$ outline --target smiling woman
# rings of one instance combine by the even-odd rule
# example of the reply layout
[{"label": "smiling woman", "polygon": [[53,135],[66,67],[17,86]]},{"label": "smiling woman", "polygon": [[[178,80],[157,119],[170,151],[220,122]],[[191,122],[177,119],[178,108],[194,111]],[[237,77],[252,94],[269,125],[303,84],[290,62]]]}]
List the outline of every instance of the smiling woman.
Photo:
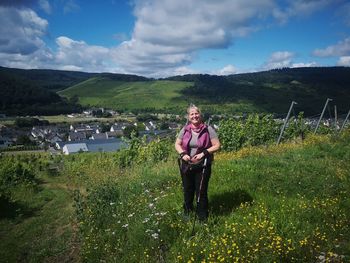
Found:
[{"label": "smiling woman", "polygon": [[213,153],[220,149],[220,143],[217,134],[213,128],[203,123],[200,109],[194,105],[190,105],[187,111],[189,124],[182,128],[175,142],[175,148],[179,155],[179,163],[184,192],[184,212],[186,216],[193,210],[193,203],[194,195],[196,195],[197,206],[196,210],[199,220],[204,221],[208,219],[208,195],[207,195],[209,179],[211,174],[211,166],[213,159]]}]

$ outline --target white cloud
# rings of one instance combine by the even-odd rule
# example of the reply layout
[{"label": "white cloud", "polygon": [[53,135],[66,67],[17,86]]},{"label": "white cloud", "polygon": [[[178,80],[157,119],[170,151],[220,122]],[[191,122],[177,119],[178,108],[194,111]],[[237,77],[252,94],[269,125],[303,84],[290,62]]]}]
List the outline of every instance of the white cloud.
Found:
[{"label": "white cloud", "polygon": [[350,56],[344,56],[340,57],[337,63],[338,66],[350,66]]},{"label": "white cloud", "polygon": [[128,71],[140,74],[159,74],[170,69],[174,69],[190,64],[194,57],[194,52],[201,49],[208,48],[224,48],[229,46],[235,37],[239,37],[247,34],[256,29],[253,20],[267,16],[273,6],[272,0],[263,0],[259,1],[249,0],[236,0],[238,1],[225,0],[220,2],[207,0],[203,1],[193,0],[183,1],[161,0],[156,0],[152,1],[140,1],[136,2],[135,11],[135,15],[137,19],[131,40],[123,43],[114,50],[115,61]]},{"label": "white cloud", "polygon": [[[227,48],[238,38],[260,29],[271,22],[270,18],[276,18],[280,21],[286,21],[292,17],[301,16],[315,12],[329,5],[332,0],[286,0],[283,4],[274,0],[224,0],[220,1],[206,0],[134,0],[134,14],[136,18],[135,26],[131,38],[126,42],[127,35],[115,35],[116,39],[123,41],[120,45],[110,48],[92,45],[63,36],[56,38],[57,51],[53,51],[48,48],[43,40],[48,27],[48,22],[27,6],[38,6],[47,13],[52,12],[49,0],[3,0],[0,4],[0,55],[1,65],[30,68],[55,68],[99,72],[103,71],[129,73],[158,77],[180,74],[200,73],[195,70],[191,69],[190,65],[196,57],[196,52],[203,49]],[[313,63],[293,63],[294,54],[287,51],[274,53],[264,65],[264,69],[314,65]],[[333,53],[343,45],[343,51],[337,56],[349,56],[348,48],[350,39],[346,39],[340,44],[315,52],[319,54]],[[77,11],[80,7],[75,0],[60,0],[65,13]],[[212,73],[223,75],[239,72],[233,65],[228,65]]]},{"label": "white cloud", "polygon": [[227,65],[221,69],[217,70],[213,72],[212,73],[212,74],[219,75],[224,75],[237,74],[239,72],[237,68],[232,65]]},{"label": "white cloud", "polygon": [[323,49],[316,49],[313,53],[314,56],[323,57],[333,57],[350,55],[350,37],[349,37],[341,41],[334,45],[328,46],[327,48]]},{"label": "white cloud", "polygon": [[38,3],[41,9],[45,11],[47,14],[51,14],[51,8],[50,3],[46,0],[39,0]]},{"label": "white cloud", "polygon": [[279,51],[273,53],[268,60],[263,66],[262,68],[265,70],[273,69],[278,68],[290,67],[292,62],[292,57],[293,59],[294,55],[292,52],[286,51]]},{"label": "white cloud", "polygon": [[267,70],[280,68],[291,67],[289,68],[309,67],[313,67],[317,66],[317,62],[309,62],[307,63],[303,62],[299,62],[297,63],[293,61],[295,55],[293,52],[287,51],[280,51],[272,53],[270,57],[266,63],[264,63],[261,69],[263,70]]},{"label": "white cloud", "polygon": [[302,63],[294,63],[290,66],[293,68],[308,67],[315,67],[319,65],[315,62],[311,62],[307,63],[300,62]]},{"label": "white cloud", "polygon": [[0,53],[11,54],[15,54],[28,55],[46,46],[42,38],[46,32],[48,24],[47,20],[40,18],[33,10],[26,8],[22,8],[18,9],[13,7],[4,7],[0,6]]},{"label": "white cloud", "polygon": [[8,53],[1,53],[0,51],[0,57],[1,65],[3,66],[15,68],[31,69],[32,68],[49,68],[53,69],[57,68],[53,65],[53,55],[51,51],[47,49],[39,49],[32,53],[23,55],[18,53],[14,54]]},{"label": "white cloud", "polygon": [[110,50],[104,47],[98,46],[89,45],[83,41],[76,41],[71,39],[67,37],[62,36],[55,39],[58,46],[58,50],[55,56],[55,64],[60,68],[68,68],[76,70],[82,70],[92,72],[99,72],[108,70],[109,65],[108,65],[110,54]]}]

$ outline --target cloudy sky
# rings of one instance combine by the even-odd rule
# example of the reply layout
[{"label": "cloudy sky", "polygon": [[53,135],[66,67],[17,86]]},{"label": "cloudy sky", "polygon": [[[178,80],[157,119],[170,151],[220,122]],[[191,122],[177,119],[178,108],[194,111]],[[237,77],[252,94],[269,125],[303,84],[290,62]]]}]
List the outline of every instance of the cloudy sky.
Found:
[{"label": "cloudy sky", "polygon": [[129,73],[152,77],[160,77],[191,73],[203,73],[223,75],[264,70],[283,67],[322,66],[350,66],[350,0],[103,0],[0,0],[0,66],[23,68],[42,68],[98,72]]}]

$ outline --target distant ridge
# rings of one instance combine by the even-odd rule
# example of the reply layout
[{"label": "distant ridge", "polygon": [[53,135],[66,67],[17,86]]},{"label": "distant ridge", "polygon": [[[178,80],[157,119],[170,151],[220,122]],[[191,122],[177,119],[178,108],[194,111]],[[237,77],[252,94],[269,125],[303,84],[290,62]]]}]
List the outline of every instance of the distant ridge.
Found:
[{"label": "distant ridge", "polygon": [[[220,76],[204,74],[191,74],[160,79],[157,80],[135,75],[107,73],[92,73],[69,71],[36,69],[32,70],[15,69],[0,67],[0,81],[6,80],[7,85],[2,85],[1,90],[17,87],[16,92],[9,92],[19,98],[24,90],[23,83],[37,89],[43,89],[57,92],[71,102],[78,102],[85,106],[96,106],[112,108],[121,111],[133,111],[168,112],[181,113],[189,103],[196,103],[209,113],[230,113],[267,112],[284,115],[288,109],[291,101],[297,101],[296,111],[303,111],[307,115],[319,114],[327,98],[333,98],[331,106],[336,105],[340,115],[349,110],[350,92],[350,67],[325,67],[285,68],[259,72]],[[6,111],[6,107],[19,108],[15,105],[1,103],[0,112]],[[14,85],[8,85],[12,80],[16,80]]]},{"label": "distant ridge", "polygon": [[91,73],[75,71],[56,70],[50,69],[26,69],[8,68],[0,66],[0,78],[4,77],[4,74],[8,76],[19,77],[24,80],[35,82],[36,86],[42,88],[50,89],[56,91],[62,90],[69,87],[96,76],[99,76],[115,80],[132,81],[142,81],[147,80],[147,78],[135,75],[128,74],[108,73]]},{"label": "distant ridge", "polygon": [[237,74],[226,76],[219,76],[203,74],[176,76],[166,79],[177,81],[190,81],[194,83],[192,87],[184,91],[184,95],[201,100],[205,100],[207,104],[218,105],[223,105],[233,103],[237,103],[243,105],[252,105],[257,111],[264,112],[269,112],[281,114],[287,111],[292,100],[299,102],[295,110],[302,111],[309,115],[320,113],[321,110],[327,98],[333,98],[332,104],[337,106],[339,113],[344,113],[348,111],[350,106],[350,67],[305,67],[303,68],[285,68],[259,72]]}]

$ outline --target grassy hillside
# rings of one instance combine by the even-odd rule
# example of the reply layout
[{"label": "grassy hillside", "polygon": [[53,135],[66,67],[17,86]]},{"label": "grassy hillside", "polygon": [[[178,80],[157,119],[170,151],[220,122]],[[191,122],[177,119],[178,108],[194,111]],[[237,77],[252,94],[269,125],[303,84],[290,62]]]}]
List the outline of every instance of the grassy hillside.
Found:
[{"label": "grassy hillside", "polygon": [[[7,102],[1,102],[0,110],[6,113],[9,109],[13,109],[10,113],[21,113],[22,109],[34,107],[37,102],[36,90],[41,90],[40,100],[51,102],[50,96],[53,97],[47,90],[59,91],[60,95],[71,98],[77,95],[80,103],[84,105],[107,107],[119,110],[148,111],[163,111],[178,113],[183,112],[185,106],[192,102],[202,107],[205,112],[212,113],[228,113],[269,112],[285,116],[292,100],[299,103],[294,107],[296,112],[303,111],[306,116],[316,115],[320,113],[327,98],[333,99],[330,106],[337,106],[338,114],[345,114],[349,111],[350,91],[350,67],[289,68],[260,72],[222,76],[196,74],[196,75],[175,76],[167,79],[155,80],[133,75],[102,73],[91,73],[49,70],[25,70],[4,68],[0,67],[0,84],[4,83],[2,90],[6,90]],[[53,105],[53,108],[60,113],[66,113],[67,109]],[[16,92],[12,92],[9,86],[16,86]],[[9,85],[5,84],[9,78],[14,80]],[[75,103],[75,97],[70,101]],[[330,108],[333,115],[334,110]],[[30,82],[31,87],[27,88]],[[27,110],[24,114],[29,114]]]},{"label": "grassy hillside", "polygon": [[295,101],[299,103],[295,107],[296,111],[303,111],[308,115],[320,114],[327,97],[333,99],[332,105],[337,105],[339,113],[345,113],[349,110],[350,90],[350,67],[318,67],[316,68],[289,68],[260,72],[241,74],[226,76],[194,75],[180,76],[169,78],[173,80],[191,81],[195,84],[189,89],[184,90],[184,94],[190,98],[204,99],[207,104],[226,105],[232,103],[239,103],[243,101],[247,104],[253,105],[260,112],[264,112],[281,113],[285,115],[289,108],[291,101]]},{"label": "grassy hillside", "polygon": [[350,68],[338,67],[331,68],[306,68],[284,69],[226,76],[202,75],[193,75],[177,76],[161,80],[133,82],[118,81],[103,77],[96,77],[83,82],[59,93],[70,98],[76,94],[83,105],[88,105],[107,107],[126,110],[157,110],[162,109],[182,111],[184,106],[191,102],[200,105],[206,112],[217,113],[267,112],[285,115],[289,108],[291,101],[299,102],[295,107],[296,112],[303,111],[308,116],[320,113],[327,98],[334,99],[330,106],[337,105],[338,114],[344,114],[348,111],[350,96]]},{"label": "grassy hillside", "polygon": [[177,81],[143,81],[133,82],[117,81],[107,78],[95,77],[97,78],[92,78],[60,92],[59,94],[67,97],[71,97],[75,95],[79,96],[79,103],[86,105],[106,107],[117,109],[129,110],[138,109],[157,109],[168,108],[185,107],[187,101],[182,96],[181,91],[194,84],[189,82]]},{"label": "grassy hillside", "polygon": [[[87,154],[41,159],[40,163],[53,162],[61,167],[60,173],[52,176],[36,174],[38,186],[29,184],[13,186],[11,195],[15,203],[7,207],[0,217],[0,254],[3,261],[52,262],[60,261],[109,262],[350,262],[349,232],[350,204],[349,194],[350,184],[350,135],[348,131],[340,137],[328,136],[310,136],[303,142],[284,143],[280,145],[244,148],[236,152],[218,153],[216,157],[209,186],[210,217],[206,225],[196,222],[192,236],[193,217],[188,221],[182,217],[182,189],[172,142],[168,144],[158,143],[151,144],[148,148],[137,152],[140,158],[134,161],[131,167],[120,167],[120,161],[124,159],[126,152],[110,154]],[[2,157],[0,167],[11,167],[14,158]],[[34,162],[31,156],[20,159],[24,167]],[[2,170],[1,178],[7,178],[9,170]],[[159,156],[167,152],[165,161],[160,161]],[[71,210],[73,196],[75,213]],[[74,235],[75,231],[79,231],[79,239]],[[7,193],[9,187],[0,189]],[[73,229],[75,221],[79,227]],[[42,163],[40,171],[45,171]],[[0,182],[10,184],[8,180]]]}]

